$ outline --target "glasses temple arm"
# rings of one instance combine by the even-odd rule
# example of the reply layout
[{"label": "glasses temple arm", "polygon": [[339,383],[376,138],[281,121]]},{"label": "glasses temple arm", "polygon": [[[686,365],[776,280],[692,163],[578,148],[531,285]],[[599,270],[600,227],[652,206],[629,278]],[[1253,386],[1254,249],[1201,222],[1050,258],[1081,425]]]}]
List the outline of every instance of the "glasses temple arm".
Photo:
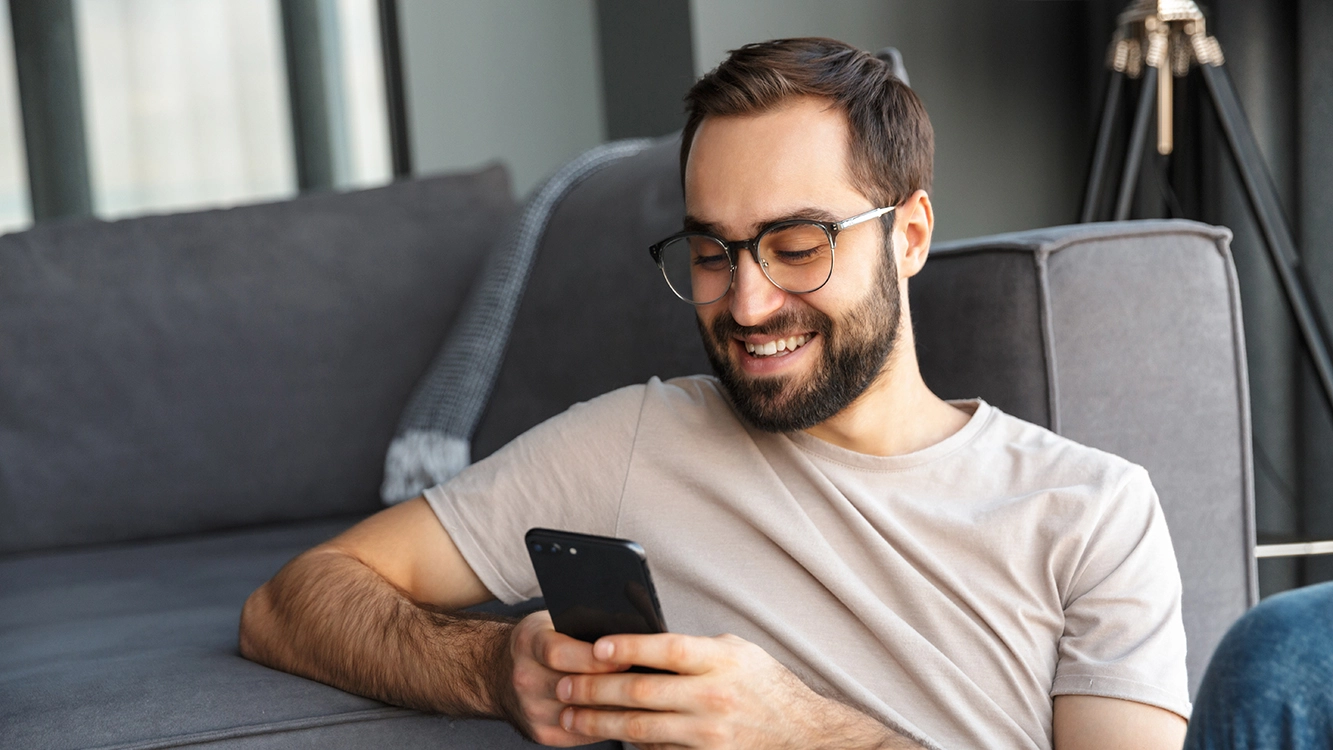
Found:
[{"label": "glasses temple arm", "polygon": [[880,217],[895,210],[896,206],[885,207],[877,208],[834,224],[836,230],[841,231],[852,226]]}]

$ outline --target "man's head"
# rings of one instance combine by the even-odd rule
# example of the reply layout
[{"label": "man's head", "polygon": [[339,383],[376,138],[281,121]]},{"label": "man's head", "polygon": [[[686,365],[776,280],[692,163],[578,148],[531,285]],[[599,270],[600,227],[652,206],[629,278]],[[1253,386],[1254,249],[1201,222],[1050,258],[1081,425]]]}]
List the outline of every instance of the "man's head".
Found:
[{"label": "man's head", "polygon": [[903,325],[903,280],[916,273],[924,259],[933,220],[928,197],[934,140],[923,108],[913,92],[894,77],[888,64],[842,43],[824,39],[779,40],[743,47],[690,89],[681,158],[687,210],[686,230],[705,231],[732,242],[752,238],[775,222],[797,218],[836,223],[879,207],[897,207],[883,222],[867,222],[833,233],[834,272],[818,290],[798,295],[780,288],[773,264],[762,270],[747,251],[736,252],[733,284],[720,300],[697,306],[700,329],[710,361],[743,417],[764,430],[785,431],[809,428],[841,412],[885,374]]}]

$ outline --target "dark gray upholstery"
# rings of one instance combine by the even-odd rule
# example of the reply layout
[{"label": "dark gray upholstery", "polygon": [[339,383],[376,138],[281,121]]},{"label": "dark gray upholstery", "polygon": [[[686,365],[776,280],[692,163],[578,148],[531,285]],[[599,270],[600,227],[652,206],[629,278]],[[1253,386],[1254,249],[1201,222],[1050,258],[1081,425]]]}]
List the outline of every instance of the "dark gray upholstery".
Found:
[{"label": "dark gray upholstery", "polygon": [[588,151],[559,169],[535,190],[492,251],[469,296],[465,310],[410,399],[386,458],[382,499],[389,504],[418,497],[425,490],[447,481],[471,463],[470,443],[492,391],[518,307],[551,214],[573,188],[605,166],[649,147],[651,139],[630,139],[603,144]]},{"label": "dark gray upholstery", "polygon": [[244,660],[237,652],[237,622],[243,600],[293,556],[341,531],[355,519],[339,519],[116,547],[10,556],[0,566],[0,748],[148,748],[202,745],[230,748],[306,747],[463,748],[533,747],[502,722],[456,721],[389,706]]},{"label": "dark gray upholstery", "polygon": [[141,538],[369,510],[377,507],[383,457],[406,399],[441,342],[482,256],[514,208],[505,171],[496,166],[477,173],[419,180],[356,193],[318,195],[269,205],[113,222],[56,223],[0,239],[0,552]]},{"label": "dark gray upholstery", "polygon": [[570,192],[551,217],[518,312],[492,397],[473,440],[473,460],[485,457],[517,435],[572,404],[628,384],[642,383],[655,374],[664,378],[709,371],[695,327],[693,309],[671,294],[647,251],[649,245],[682,228],[683,204],[677,159],[679,142],[671,139],[600,170]]},{"label": "dark gray upholstery", "polygon": [[1248,397],[1238,291],[1228,248],[1229,231],[1181,220],[1071,226],[952,243],[935,248],[923,272],[910,285],[921,367],[928,384],[944,397],[981,396],[1002,408],[1076,440],[1125,457],[1146,467],[1160,496],[1181,569],[1191,691],[1197,688],[1208,660],[1227,627],[1257,600]]}]

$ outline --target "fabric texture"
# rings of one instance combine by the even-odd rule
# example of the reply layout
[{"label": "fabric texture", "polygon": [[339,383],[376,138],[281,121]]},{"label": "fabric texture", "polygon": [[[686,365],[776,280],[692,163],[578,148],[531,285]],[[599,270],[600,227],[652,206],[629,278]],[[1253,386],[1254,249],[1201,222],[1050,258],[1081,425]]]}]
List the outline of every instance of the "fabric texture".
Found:
[{"label": "fabric texture", "polygon": [[1262,602],[1231,627],[1211,660],[1199,692],[1194,718],[1188,730],[1185,750],[1327,750],[1333,747],[1333,582],[1279,594]]},{"label": "fabric texture", "polygon": [[13,556],[0,560],[0,748],[207,748],[532,748],[506,724],[492,721],[457,721],[390,706],[244,660],[237,652],[237,630],[241,607],[247,596],[292,557],[342,531],[357,518],[353,517],[175,540]]},{"label": "fabric texture", "polygon": [[819,689],[829,689],[934,747],[1051,747],[1051,696],[1088,694],[1130,699],[1189,715],[1179,578],[1164,518],[1144,469],[974,402],[966,427],[934,446],[903,456],[879,457],[853,453],[801,433],[769,434],[747,427],[734,415],[714,378],[700,376],[621,389],[550,420],[426,496],[444,526],[488,588],[505,602],[516,602],[540,594],[523,542],[525,529],[540,526],[635,539],[647,553],[670,629],[701,636],[732,632],[758,644]]},{"label": "fabric texture", "polygon": [[426,488],[447,480],[470,462],[469,442],[492,391],[522,294],[532,269],[537,248],[555,207],[580,183],[613,162],[638,153],[653,143],[648,138],[616,141],[593,148],[559,169],[536,190],[514,223],[502,246],[489,254],[487,263],[469,299],[461,322],[453,328],[427,374],[417,386],[399,424],[398,433],[387,452],[381,496],[389,505],[416,497]]},{"label": "fabric texture", "polygon": [[384,457],[399,415],[454,319],[489,244],[514,207],[505,170],[493,166],[474,173],[420,179],[353,193],[311,195],[280,203],[113,222],[56,222],[0,238],[0,553],[110,542],[360,512],[376,509]]}]

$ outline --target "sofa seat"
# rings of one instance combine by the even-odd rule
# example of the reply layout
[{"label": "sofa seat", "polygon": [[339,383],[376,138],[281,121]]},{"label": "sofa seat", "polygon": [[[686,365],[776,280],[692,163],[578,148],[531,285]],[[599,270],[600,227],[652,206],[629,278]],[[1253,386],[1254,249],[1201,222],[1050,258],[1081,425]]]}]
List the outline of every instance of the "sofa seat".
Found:
[{"label": "sofa seat", "polygon": [[454,720],[390,706],[244,660],[237,651],[237,624],[245,598],[294,556],[350,526],[357,518],[346,518],[140,543],[0,557],[0,748],[176,748],[207,744],[211,748],[330,747],[532,747],[506,724],[494,721]]}]

